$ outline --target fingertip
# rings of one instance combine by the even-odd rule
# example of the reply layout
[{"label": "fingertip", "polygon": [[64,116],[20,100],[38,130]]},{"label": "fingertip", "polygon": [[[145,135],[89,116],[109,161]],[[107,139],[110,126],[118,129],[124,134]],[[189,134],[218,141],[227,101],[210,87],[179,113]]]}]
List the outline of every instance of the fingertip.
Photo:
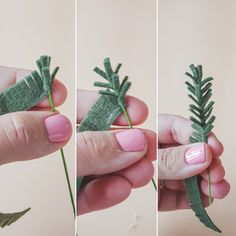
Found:
[{"label": "fingertip", "polygon": [[[212,182],[211,187],[211,191],[212,197],[217,199],[221,199],[227,196],[230,191],[230,184],[224,179],[218,183],[214,184]],[[209,187],[208,185],[208,181],[207,181],[203,179],[201,182],[201,187],[202,191],[205,195],[209,196],[209,190],[208,192]]]},{"label": "fingertip", "polygon": [[213,158],[217,158],[221,156],[224,151],[224,149],[223,145],[219,139],[218,139],[214,133],[211,133],[208,138],[208,143],[210,146],[212,151],[213,157]]},{"label": "fingertip", "polygon": [[[67,90],[64,84],[59,81],[55,79],[52,85],[52,94],[55,106],[59,106],[63,104],[66,99],[67,95]],[[37,104],[37,107],[50,107],[49,99],[47,98],[44,99],[44,100]]]},{"label": "fingertip", "polygon": [[[128,96],[126,96],[127,111],[131,120],[132,125],[139,125],[143,123],[147,119],[149,111],[147,105],[141,100],[135,97],[126,95]],[[128,123],[124,115],[125,114],[121,114],[116,120],[114,123],[114,125],[128,126]]]},{"label": "fingertip", "polygon": [[148,130],[144,130],[145,134],[146,137],[148,142],[148,146],[146,156],[149,160],[154,161],[157,159],[157,135],[154,131]]},{"label": "fingertip", "polygon": [[205,153],[206,162],[208,163],[208,167],[211,163],[212,161],[212,151],[209,145],[204,143]]},{"label": "fingertip", "polygon": [[45,118],[44,121],[45,126],[47,130],[49,140],[51,141],[49,142],[55,143],[68,142],[72,134],[72,126],[70,121],[66,116],[59,114],[56,113],[52,115]]},{"label": "fingertip", "polygon": [[137,188],[142,187],[148,184],[152,178],[154,174],[154,167],[151,161],[146,158],[144,158],[139,161],[131,166],[118,172],[117,173],[122,176],[123,176],[132,184],[132,188]]},{"label": "fingertip", "polygon": [[[213,161],[211,165],[210,166],[210,175],[211,183],[217,183],[223,180],[225,175],[225,170],[221,163],[221,160],[219,159],[213,159]],[[205,171],[201,174],[202,176],[205,180],[208,180],[208,171]]]},{"label": "fingertip", "polygon": [[87,184],[84,188],[81,189],[78,195],[77,207],[79,215],[90,212],[104,209],[115,205],[125,200],[130,195],[131,191],[131,184],[125,178],[118,176],[109,176],[93,180]]}]

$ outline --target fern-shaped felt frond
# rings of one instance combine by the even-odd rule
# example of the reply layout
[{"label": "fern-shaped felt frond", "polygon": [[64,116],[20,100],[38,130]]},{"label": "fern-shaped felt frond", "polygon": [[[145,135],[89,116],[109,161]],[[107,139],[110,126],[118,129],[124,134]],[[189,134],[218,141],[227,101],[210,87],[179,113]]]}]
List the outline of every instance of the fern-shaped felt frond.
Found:
[{"label": "fern-shaped felt frond", "polygon": [[[212,84],[211,82],[214,78],[210,77],[203,79],[202,65],[194,66],[193,63],[190,67],[192,74],[186,71],[186,75],[191,79],[192,83],[188,82],[189,81],[185,82],[189,91],[189,97],[194,103],[189,105],[189,109],[192,115],[189,119],[193,122],[192,126],[193,132],[190,138],[191,143],[203,142],[207,143],[209,134],[213,128],[213,123],[215,119],[215,116],[211,115],[213,108],[214,102],[210,101],[212,94]],[[201,198],[199,183],[200,176],[194,176],[185,180],[186,187],[189,203],[198,218],[208,227],[218,232],[221,232],[212,221],[205,210]],[[209,198],[210,203],[211,201],[210,172],[208,172]]]},{"label": "fern-shaped felt frond", "polygon": [[116,97],[118,100],[119,105],[124,108],[126,107],[125,100],[125,95],[130,87],[132,83],[128,81],[128,76],[127,76],[123,79],[121,83],[120,84],[120,79],[118,73],[122,65],[123,64],[118,64],[115,70],[114,71],[112,67],[109,58],[105,58],[107,59],[104,59],[104,65],[105,71],[104,71],[97,67],[94,68],[94,71],[102,77],[107,81],[106,83],[102,82],[96,82],[95,81],[94,86],[105,88],[105,90],[99,90],[99,94],[101,94]]},{"label": "fern-shaped felt frond", "polygon": [[191,98],[194,104],[190,104],[189,109],[192,113],[194,115],[189,118],[193,123],[192,127],[195,131],[191,138],[191,143],[200,142],[207,142],[208,135],[211,131],[213,127],[213,123],[215,119],[215,116],[211,115],[213,108],[214,102],[210,100],[212,93],[212,88],[211,90],[212,85],[211,81],[214,79],[211,77],[203,79],[202,66],[198,65],[196,68],[194,65],[190,65],[190,67],[192,74],[186,72],[186,75],[191,78],[192,84],[187,81],[185,83],[190,93],[188,96]]}]

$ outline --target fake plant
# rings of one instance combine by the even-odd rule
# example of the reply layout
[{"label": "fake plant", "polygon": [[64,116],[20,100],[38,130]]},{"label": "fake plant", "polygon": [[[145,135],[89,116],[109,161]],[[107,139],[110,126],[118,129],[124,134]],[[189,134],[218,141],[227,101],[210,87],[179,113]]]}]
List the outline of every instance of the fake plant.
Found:
[{"label": "fake plant", "polygon": [[[190,120],[194,123],[192,123],[193,132],[190,138],[190,143],[204,142],[207,143],[209,134],[213,128],[213,123],[215,119],[215,116],[211,115],[213,108],[214,102],[210,100],[212,93],[212,84],[211,82],[214,78],[210,77],[203,79],[202,67],[201,65],[195,66],[190,64],[190,68],[193,74],[187,72],[185,73],[192,81],[192,83],[188,82],[189,81],[185,82],[190,93],[188,96],[194,103],[189,105],[189,109],[194,116],[190,116]],[[189,206],[190,205],[195,214],[204,225],[208,227],[217,232],[222,232],[217,227],[212,221],[208,215],[204,207],[203,203],[201,199],[200,188],[199,182],[201,179],[200,175],[197,176],[194,176],[185,180],[186,189],[189,202]],[[208,169],[208,184],[209,200],[209,204],[213,203],[212,202],[211,194],[210,173],[210,169]]]},{"label": "fake plant", "polygon": [[[50,67],[51,57],[45,56],[41,56],[37,63],[40,73],[36,71],[31,72],[31,74],[22,80],[16,83],[12,86],[3,91],[0,95],[0,115],[12,112],[22,111],[27,110],[33,107],[48,96],[53,113],[55,111],[54,104],[52,96],[52,84],[59,67],[56,67],[52,73],[50,73]],[[9,225],[13,223],[23,216],[23,215],[31,209],[29,208],[21,212],[11,213],[0,213],[0,226],[3,227]],[[63,148],[61,150],[61,154],[63,162],[64,168],[65,173],[70,195],[74,216],[76,215],[72,192],[66,163],[64,156]]]},{"label": "fake plant", "polygon": [[[124,113],[130,129],[132,126],[129,115],[126,108],[125,96],[127,92],[131,85],[131,82],[128,81],[128,76],[125,76],[123,80],[120,83],[120,78],[118,74],[122,64],[119,63],[115,69],[112,68],[109,58],[105,58],[103,63],[105,70],[104,71],[97,67],[94,68],[94,71],[99,75],[107,81],[105,82],[95,82],[94,86],[100,87],[105,89],[99,91],[100,96],[82,121],[80,125],[78,130],[79,132],[88,131],[104,131],[109,129],[118,116],[122,113]],[[82,185],[83,176],[79,176],[77,179],[77,193]],[[152,179],[153,184],[156,190],[156,185],[154,180]]]}]

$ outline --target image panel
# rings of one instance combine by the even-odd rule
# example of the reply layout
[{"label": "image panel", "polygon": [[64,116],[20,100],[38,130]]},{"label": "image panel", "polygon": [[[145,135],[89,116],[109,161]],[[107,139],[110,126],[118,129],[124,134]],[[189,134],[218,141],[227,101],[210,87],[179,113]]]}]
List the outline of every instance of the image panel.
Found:
[{"label": "image panel", "polygon": [[[0,33],[1,37],[0,52],[0,184],[1,191],[0,212],[0,234],[5,236],[22,235],[26,236],[75,235],[75,221],[60,150],[64,146],[64,153],[73,194],[75,187],[75,139],[72,131],[75,127],[75,61],[75,48],[74,44],[75,32],[75,9],[74,2],[65,0],[35,1],[28,0],[16,1],[8,1],[2,0],[0,4]],[[55,81],[53,70],[59,65],[59,70],[56,74]],[[13,214],[29,208],[31,208],[27,213]],[[57,113],[51,111],[52,104],[56,108]]]},{"label": "image panel", "polygon": [[[77,186],[78,195],[77,199],[78,215],[77,223],[79,236],[97,235],[141,235],[156,236],[156,197],[154,168],[156,156],[156,125],[157,121],[156,98],[156,1],[133,0],[129,1],[119,0],[104,0],[100,1],[78,0],[77,26],[78,32],[77,64],[78,68],[77,83],[78,90],[77,99],[77,121],[78,125],[77,144]],[[123,64],[119,69],[118,63]]]}]

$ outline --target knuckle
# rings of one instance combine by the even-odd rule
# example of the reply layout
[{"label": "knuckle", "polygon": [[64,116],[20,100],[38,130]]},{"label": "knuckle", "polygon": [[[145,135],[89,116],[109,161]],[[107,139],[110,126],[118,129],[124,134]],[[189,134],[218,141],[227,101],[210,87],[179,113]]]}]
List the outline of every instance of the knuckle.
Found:
[{"label": "knuckle", "polygon": [[107,137],[103,132],[96,132],[86,131],[82,133],[81,134],[79,142],[79,149],[88,156],[92,157],[90,158],[95,158],[104,156],[111,148],[112,145],[110,141]]},{"label": "knuckle", "polygon": [[25,145],[29,145],[36,137],[34,133],[34,128],[28,125],[27,126],[27,121],[23,115],[12,113],[10,116],[9,122],[10,126],[9,133],[10,131],[10,139],[9,139],[12,144],[18,146]]},{"label": "knuckle", "polygon": [[169,176],[174,177],[176,173],[176,169],[178,162],[178,154],[175,149],[176,148],[166,148],[162,150],[162,152],[159,165],[165,175]]},{"label": "knuckle", "polygon": [[101,132],[86,131],[84,132],[79,133],[77,140],[77,149],[78,163],[85,162],[86,162],[86,165],[90,167],[91,172],[96,173],[100,167],[107,165],[106,164],[106,160],[110,157],[111,153],[113,146],[112,141],[109,139],[105,133]]}]

